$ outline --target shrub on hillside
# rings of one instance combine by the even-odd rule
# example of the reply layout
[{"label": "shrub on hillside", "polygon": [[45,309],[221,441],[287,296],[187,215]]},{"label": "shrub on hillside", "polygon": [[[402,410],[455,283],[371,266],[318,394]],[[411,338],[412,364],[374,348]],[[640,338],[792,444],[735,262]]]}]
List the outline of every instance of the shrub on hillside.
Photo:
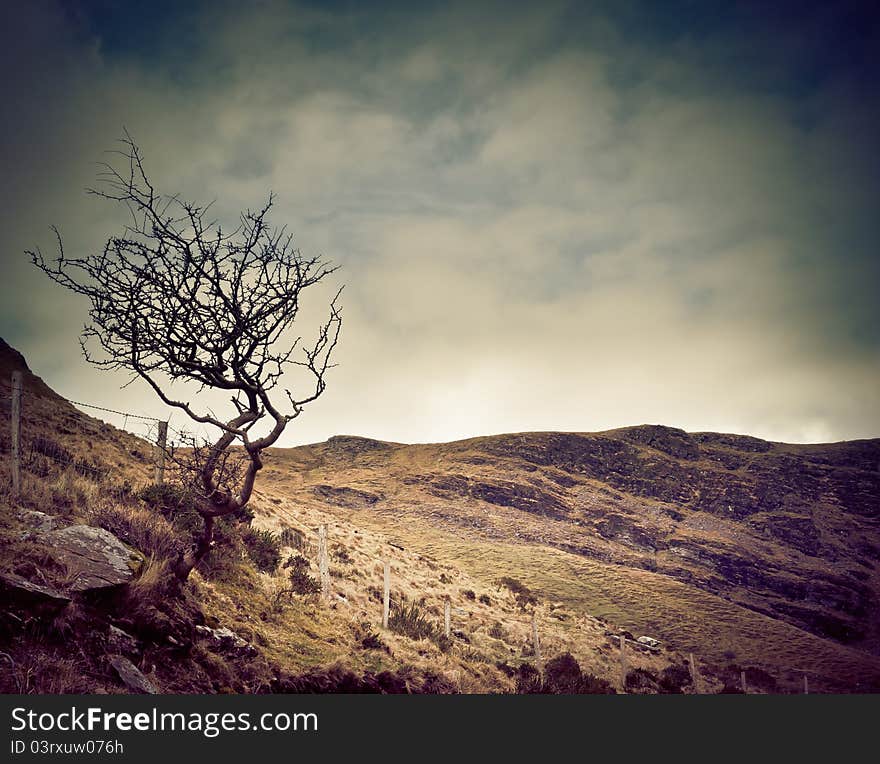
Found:
[{"label": "shrub on hillside", "polygon": [[548,661],[545,668],[543,692],[550,694],[612,694],[616,691],[604,680],[582,671],[578,662],[570,653],[566,652]]},{"label": "shrub on hillside", "polygon": [[522,663],[517,672],[515,690],[516,694],[538,694],[542,692],[542,683],[540,674],[536,668],[531,664],[527,663]]},{"label": "shrub on hillside", "polygon": [[566,652],[553,658],[546,664],[543,677],[532,664],[522,663],[517,674],[516,689],[517,694],[614,694],[615,690],[605,681],[582,671],[578,662],[570,653]]},{"label": "shrub on hillside", "polygon": [[769,673],[757,667],[742,667],[738,664],[732,663],[727,666],[723,673],[722,678],[725,684],[725,689],[721,692],[741,692],[741,672],[745,671],[747,687],[751,690],[758,690],[769,693],[774,693],[778,692],[777,680]]},{"label": "shrub on hillside", "polygon": [[152,484],[142,489],[135,495],[153,509],[158,511],[169,520],[174,520],[180,514],[188,510],[197,515],[191,507],[188,492],[180,486],[168,483]]},{"label": "shrub on hillside", "polygon": [[546,665],[544,675],[544,686],[554,694],[576,694],[582,676],[579,664],[569,651],[550,660]]},{"label": "shrub on hillside", "polygon": [[452,646],[452,639],[446,636],[439,624],[429,618],[422,602],[415,602],[404,599],[399,602],[392,603],[388,625],[390,630],[408,637],[413,640],[428,639],[434,642],[443,653],[448,652]]},{"label": "shrub on hillside", "polygon": [[290,591],[295,594],[304,595],[316,594],[320,592],[321,588],[319,582],[309,574],[310,564],[306,558],[300,555],[296,555],[288,559],[284,564],[284,568],[289,570],[288,579],[290,583]]},{"label": "shrub on hillside", "polygon": [[390,630],[415,640],[424,639],[437,639],[439,635],[439,628],[425,613],[421,606],[416,602],[409,602],[405,599],[399,602],[392,603],[388,624]]},{"label": "shrub on hillside", "polygon": [[274,572],[280,563],[281,553],[281,544],[277,535],[267,530],[261,530],[248,527],[241,534],[244,545],[250,558],[260,572],[270,573]]},{"label": "shrub on hillside", "polygon": [[646,691],[650,693],[654,693],[659,691],[658,676],[652,672],[642,668],[635,668],[626,675],[626,687],[628,691]]},{"label": "shrub on hillside", "polygon": [[346,547],[341,544],[335,544],[332,551],[332,557],[337,563],[348,565],[353,564],[354,561]]},{"label": "shrub on hillside", "polygon": [[659,684],[659,688],[662,693],[673,694],[682,694],[683,688],[691,685],[692,681],[689,668],[686,664],[673,664],[666,667],[661,673]]},{"label": "shrub on hillside", "polygon": [[[197,569],[203,576],[214,580],[235,581],[245,575],[243,563],[248,557],[237,522],[226,517],[216,518],[214,525],[212,552],[199,562]],[[181,532],[193,544],[201,533],[202,521],[201,516],[194,510],[190,509],[179,514],[174,519],[173,526]]]},{"label": "shrub on hillside", "polygon": [[538,601],[536,595],[521,582],[509,576],[505,576],[498,581],[499,585],[507,588],[514,594],[518,607],[524,610],[531,606],[535,606]]}]

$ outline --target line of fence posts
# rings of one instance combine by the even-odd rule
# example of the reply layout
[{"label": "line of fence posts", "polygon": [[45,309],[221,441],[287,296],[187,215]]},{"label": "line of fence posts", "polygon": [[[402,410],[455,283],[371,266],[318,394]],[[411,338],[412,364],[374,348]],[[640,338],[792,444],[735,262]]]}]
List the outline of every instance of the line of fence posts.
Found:
[{"label": "line of fence posts", "polygon": [[691,651],[689,655],[689,661],[691,677],[695,694],[701,694],[701,682],[694,655]]},{"label": "line of fence posts", "polygon": [[[10,423],[12,496],[16,498],[20,497],[22,486],[21,474],[22,456],[22,413],[23,373],[19,370],[11,372],[11,402]],[[154,484],[161,485],[164,481],[165,461],[167,445],[168,421],[158,421],[158,433],[155,445],[154,472]]]},{"label": "line of fence posts", "polygon": [[[11,463],[13,497],[19,497],[21,489],[21,449],[22,371],[13,371],[11,397]],[[318,551],[322,599],[327,600],[331,597],[326,524],[319,525]],[[154,470],[154,483],[163,484],[167,443],[168,421],[159,421]],[[384,583],[382,625],[384,629],[388,629],[390,610],[390,563],[384,562]],[[532,639],[536,665],[540,673],[544,671],[537,622],[537,612],[532,612]],[[626,692],[627,663],[624,636],[620,634],[620,684],[622,692]],[[689,653],[690,672],[695,694],[702,694],[701,680],[693,653]],[[451,635],[451,600],[447,598],[445,602],[444,621],[444,634],[448,639]],[[742,693],[748,694],[746,673],[743,669],[740,674]],[[809,695],[809,681],[806,672],[803,676],[803,693]]]},{"label": "line of fence posts", "polygon": [[[330,581],[328,559],[327,526],[323,524],[318,527],[318,552],[322,599],[330,598]],[[383,565],[383,603],[382,628],[389,629],[390,605],[390,586],[391,572],[390,563],[386,561]],[[619,681],[622,694],[627,692],[627,667],[626,638],[622,633],[619,637]],[[543,664],[537,620],[537,610],[532,610],[531,633],[536,666],[539,672],[543,674]],[[703,694],[702,681],[697,665],[694,653],[690,652],[688,658],[689,671],[695,694]],[[452,608],[451,599],[447,594],[444,604],[444,634],[446,638],[451,638],[451,620]],[[745,670],[740,670],[741,689],[743,694],[748,694],[748,686]],[[803,673],[803,693],[809,695],[809,686],[808,675]]]},{"label": "line of fence posts", "polygon": [[326,601],[330,598],[331,592],[328,558],[327,539],[327,526],[323,524],[319,526],[318,547],[319,567],[321,591],[322,599]]},{"label": "line of fence posts", "polygon": [[164,481],[165,458],[167,445],[168,421],[160,421],[158,424],[158,433],[156,443],[156,452],[154,472],[154,484],[161,485]]},{"label": "line of fence posts", "polygon": [[384,572],[383,610],[382,623],[384,629],[388,629],[390,610],[390,564],[386,561],[384,564]]},{"label": "line of fence posts", "polygon": [[532,615],[532,637],[536,666],[539,672],[543,674],[543,662],[541,654],[540,643],[537,622],[537,612],[533,610]]},{"label": "line of fence posts", "polygon": [[[329,599],[331,590],[328,559],[327,526],[323,524],[318,527],[318,556],[322,599]],[[383,629],[389,629],[391,566],[386,560],[383,564],[383,602],[382,625]],[[619,681],[622,694],[627,692],[627,670],[626,638],[622,633],[619,637]],[[543,665],[537,619],[537,610],[532,610],[531,633],[536,666],[539,672],[543,674]],[[695,694],[702,694],[703,690],[701,677],[697,665],[694,653],[688,654],[688,666]],[[451,599],[447,594],[444,604],[444,634],[446,638],[451,638],[451,624],[452,606]],[[745,670],[740,670],[741,693],[748,694],[748,686]],[[804,695],[809,693],[808,678],[805,672],[803,676]]]},{"label": "line of fence posts", "polygon": [[14,499],[19,497],[21,488],[21,429],[20,425],[21,413],[22,373],[18,371],[13,371],[12,377],[11,422],[12,491]]}]

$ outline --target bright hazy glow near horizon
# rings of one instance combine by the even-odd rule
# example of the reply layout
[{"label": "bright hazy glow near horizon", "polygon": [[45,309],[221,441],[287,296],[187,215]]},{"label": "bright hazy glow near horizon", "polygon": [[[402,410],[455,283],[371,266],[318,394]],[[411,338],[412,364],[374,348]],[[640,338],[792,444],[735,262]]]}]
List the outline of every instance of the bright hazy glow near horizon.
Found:
[{"label": "bright hazy glow near horizon", "polygon": [[[801,4],[792,15],[748,3],[417,3],[153,3],[141,10],[101,2],[43,3],[5,9],[4,40],[3,210],[0,333],[56,391],[72,399],[165,418],[167,411],[147,387],[85,364],[77,341],[88,307],[33,269],[23,252],[37,245],[51,255],[55,223],[70,254],[94,252],[126,222],[118,209],[83,192],[95,182],[96,165],[126,127],[142,149],[150,180],[161,191],[208,203],[226,227],[276,193],[272,222],[288,226],[303,254],[321,253],[342,269],[305,307],[301,333],[310,337],[334,290],[344,283],[342,337],[326,393],[289,427],[279,445],[303,444],[347,433],[401,442],[430,442],[529,430],[593,431],[649,422],[803,443],[880,436],[880,214],[880,98],[877,91],[878,24],[855,3]],[[218,413],[225,411],[223,396],[209,399]]]}]

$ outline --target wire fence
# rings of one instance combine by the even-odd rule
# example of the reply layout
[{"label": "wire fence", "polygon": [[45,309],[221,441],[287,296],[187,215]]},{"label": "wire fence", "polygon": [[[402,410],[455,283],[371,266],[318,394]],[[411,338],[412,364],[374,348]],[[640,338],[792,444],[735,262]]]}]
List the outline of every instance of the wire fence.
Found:
[{"label": "wire fence", "polygon": [[[20,441],[18,451],[20,466],[38,478],[46,479],[52,474],[52,465],[71,472],[96,484],[103,495],[120,500],[131,500],[153,481],[137,481],[128,476],[117,473],[110,467],[99,461],[76,455],[49,436],[42,434],[31,436],[19,428]],[[118,428],[147,442],[151,447],[153,461],[164,451],[157,443],[163,420],[147,415],[119,410],[91,403],[68,400],[74,406],[122,417],[122,426]],[[320,557],[327,554],[326,530],[308,526],[287,515],[284,519],[285,528],[280,537],[283,544],[308,557]],[[827,691],[844,691],[853,689],[852,685],[838,678],[807,668],[783,666],[775,663],[758,666],[751,665],[744,670],[759,668],[766,671],[803,677],[803,692],[810,692],[808,677],[824,683]],[[182,444],[194,444],[194,433],[184,428],[173,427],[166,422],[167,432],[173,436],[164,447],[165,456],[173,452],[176,441]],[[613,634],[614,638],[640,652],[653,652],[635,640],[626,639],[620,634]],[[11,395],[0,394],[0,409],[13,410],[14,391]],[[533,618],[535,660],[539,665],[541,660],[536,621]],[[4,432],[0,438],[0,453],[10,451],[9,437]],[[696,692],[701,680],[692,660],[693,683]],[[371,558],[374,565],[388,565],[388,559]],[[318,560],[319,568],[326,569],[327,563],[326,558]],[[447,638],[449,633],[449,608],[447,605],[446,624]],[[385,607],[387,612],[389,595],[386,578]],[[466,614],[462,608],[452,608],[451,612]],[[626,692],[626,679],[621,679],[622,690]],[[621,663],[625,665],[624,651],[621,649]],[[330,597],[330,591],[325,591],[325,598]],[[748,691],[743,680],[743,692]],[[858,682],[854,689],[860,690]]]},{"label": "wire fence", "polygon": [[101,494],[118,500],[129,499],[150,483],[143,481],[138,481],[115,474],[109,466],[81,457],[76,457],[68,450],[50,438],[38,435],[34,438],[23,439],[21,451],[21,466],[37,478],[46,479],[52,475],[52,465],[63,470],[69,470],[73,473],[90,481],[100,488]]}]

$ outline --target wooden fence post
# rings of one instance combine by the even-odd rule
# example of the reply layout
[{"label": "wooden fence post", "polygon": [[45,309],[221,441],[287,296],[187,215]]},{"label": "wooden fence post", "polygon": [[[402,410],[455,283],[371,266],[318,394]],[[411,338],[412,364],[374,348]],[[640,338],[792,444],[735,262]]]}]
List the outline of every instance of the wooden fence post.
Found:
[{"label": "wooden fence post", "polygon": [[159,421],[158,424],[158,432],[156,444],[156,457],[154,471],[154,483],[158,485],[162,484],[164,480],[164,470],[167,441],[168,422]]},{"label": "wooden fence post", "polygon": [[627,669],[626,662],[625,639],[625,635],[619,635],[620,651],[620,678],[621,692],[625,694],[626,692],[626,685]]},{"label": "wooden fence post", "polygon": [[695,694],[701,694],[701,687],[700,678],[693,653],[690,653],[689,658],[691,676]]},{"label": "wooden fence post", "polygon": [[537,623],[537,616],[536,611],[533,611],[532,616],[532,634],[536,665],[539,672],[543,674],[543,663],[541,654]]},{"label": "wooden fence post", "polygon": [[741,682],[742,690],[743,694],[748,694],[747,684],[746,679],[746,674],[744,670],[741,673]]},{"label": "wooden fence post", "polygon": [[451,603],[448,598],[445,603],[444,622],[444,631],[446,638],[450,638],[451,632]]},{"label": "wooden fence post", "polygon": [[11,445],[12,491],[14,499],[19,496],[21,487],[21,476],[20,472],[21,454],[21,409],[22,371],[13,371],[12,377],[11,424]]},{"label": "wooden fence post", "polygon": [[322,599],[326,600],[330,598],[330,583],[327,542],[327,532],[326,525],[319,525],[318,549],[319,567]]},{"label": "wooden fence post", "polygon": [[387,562],[384,563],[384,582],[383,605],[383,618],[382,622],[383,628],[387,629],[389,620],[390,608],[390,564]]}]

